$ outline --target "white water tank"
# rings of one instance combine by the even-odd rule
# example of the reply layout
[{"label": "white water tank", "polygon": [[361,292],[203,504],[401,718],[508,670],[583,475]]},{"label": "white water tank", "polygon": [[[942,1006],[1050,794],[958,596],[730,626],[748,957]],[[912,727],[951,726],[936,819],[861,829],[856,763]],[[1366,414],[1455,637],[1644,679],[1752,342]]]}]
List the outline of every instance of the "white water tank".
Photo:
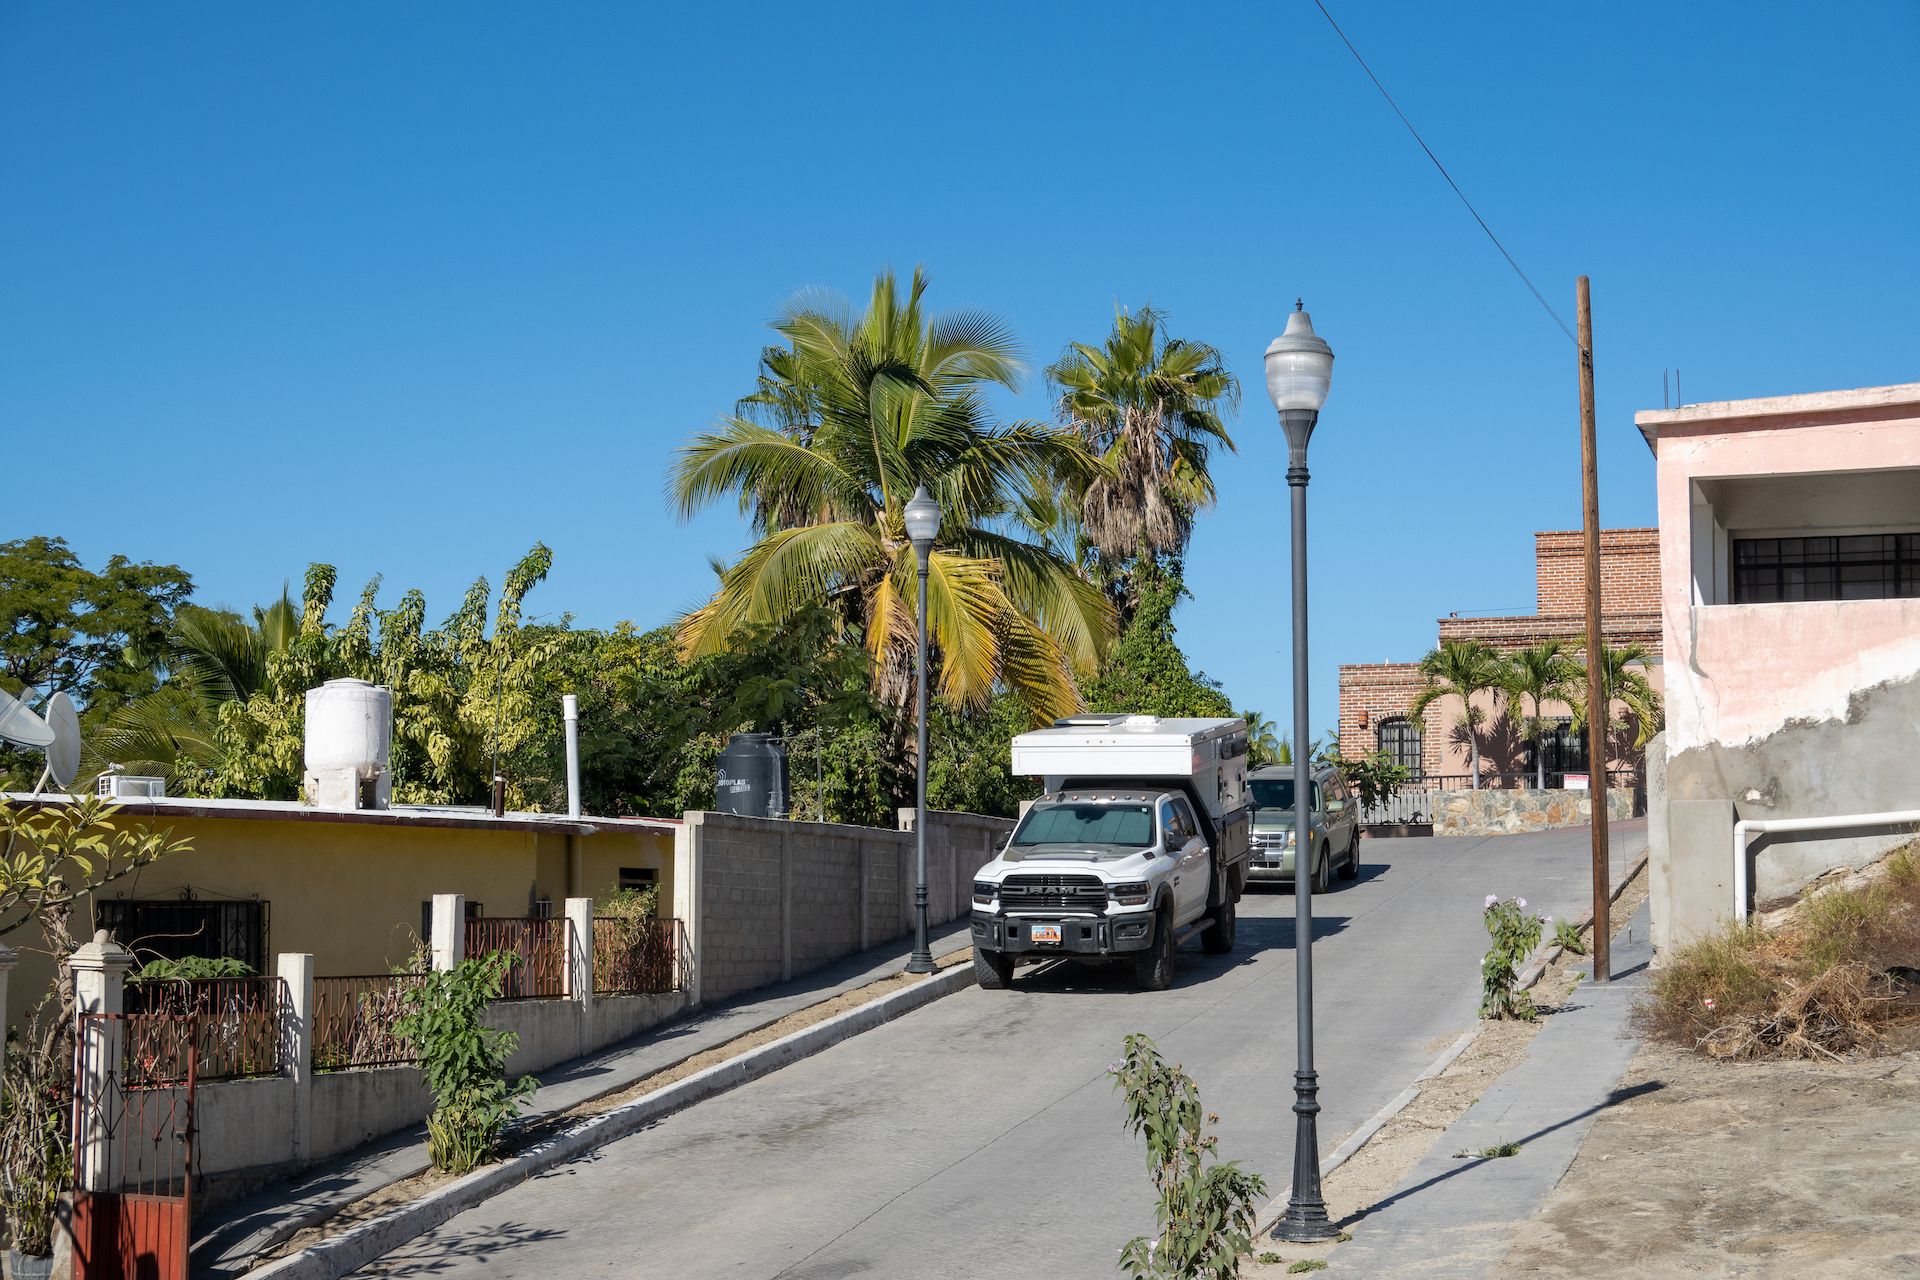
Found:
[{"label": "white water tank", "polygon": [[304,787],[307,803],[329,809],[383,809],[389,806],[391,787],[392,690],[360,679],[341,678],[305,693],[305,756]]}]

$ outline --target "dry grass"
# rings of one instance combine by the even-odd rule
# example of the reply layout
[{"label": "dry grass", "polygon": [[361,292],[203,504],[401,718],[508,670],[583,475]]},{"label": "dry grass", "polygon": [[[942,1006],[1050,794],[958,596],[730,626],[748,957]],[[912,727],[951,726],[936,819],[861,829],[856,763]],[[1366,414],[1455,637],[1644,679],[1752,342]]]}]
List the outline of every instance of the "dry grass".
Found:
[{"label": "dry grass", "polygon": [[1833,1059],[1888,1047],[1887,1032],[1920,1019],[1920,994],[1912,983],[1920,957],[1920,843],[1891,854],[1873,877],[1853,887],[1832,886],[1810,895],[1773,931],[1751,924],[1734,925],[1678,951],[1652,981],[1652,1000],[1640,1010],[1641,1027],[1651,1038],[1690,1048],[1717,1059]]}]

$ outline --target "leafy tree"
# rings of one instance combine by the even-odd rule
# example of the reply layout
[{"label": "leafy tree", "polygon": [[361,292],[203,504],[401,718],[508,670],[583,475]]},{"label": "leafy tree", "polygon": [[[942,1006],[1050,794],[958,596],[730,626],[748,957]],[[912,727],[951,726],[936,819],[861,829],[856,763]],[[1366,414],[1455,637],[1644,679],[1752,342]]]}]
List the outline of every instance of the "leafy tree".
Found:
[{"label": "leafy tree", "polygon": [[1362,811],[1373,809],[1391,795],[1395,788],[1410,777],[1410,770],[1405,766],[1394,763],[1385,751],[1381,751],[1353,758],[1339,758],[1335,762],[1343,777],[1354,789]]},{"label": "leafy tree", "polygon": [[1469,741],[1472,788],[1478,790],[1480,781],[1480,752],[1476,728],[1485,718],[1485,711],[1471,701],[1478,693],[1503,693],[1507,666],[1497,651],[1484,642],[1476,640],[1445,640],[1420,660],[1418,668],[1426,683],[1411,703],[1408,716],[1417,720],[1433,702],[1448,696],[1460,697],[1464,708],[1460,721]]},{"label": "leafy tree", "polygon": [[1237,406],[1240,386],[1215,347],[1166,334],[1164,314],[1149,308],[1135,312],[1117,311],[1111,332],[1100,346],[1076,343],[1048,370],[1061,421],[1070,425],[1099,459],[1101,468],[1082,484],[1068,486],[1078,503],[1077,524],[1120,598],[1123,621],[1139,601],[1142,569],[1167,565],[1175,574],[1188,546],[1196,513],[1213,503],[1216,491],[1209,472],[1209,452],[1216,446],[1234,450],[1221,415]]},{"label": "leafy tree", "polygon": [[989,425],[984,394],[990,387],[1014,387],[1018,368],[1013,340],[998,322],[977,312],[933,317],[922,309],[927,280],[917,271],[903,298],[890,272],[878,277],[866,311],[857,318],[836,307],[803,300],[773,326],[788,344],[763,353],[758,388],[733,415],[680,450],[669,484],[685,515],[731,493],[752,521],[760,540],[723,572],[716,596],[679,623],[684,651],[694,658],[739,647],[750,625],[781,625],[807,606],[835,602],[872,654],[875,692],[887,705],[904,706],[910,698],[916,637],[916,556],[904,533],[903,507],[922,484],[942,508],[941,533],[931,559],[929,622],[941,693],[951,700],[981,706],[998,686],[1018,690],[1048,715],[1078,709],[1075,674],[1091,670],[1109,641],[1113,622],[1103,597],[1053,552],[1005,533],[1006,518],[1023,494],[1090,471],[1093,463],[1069,434],[1040,424]]},{"label": "leafy tree", "polygon": [[942,701],[934,704],[930,727],[928,786],[930,808],[1016,818],[1021,804],[1040,795],[1041,780],[1010,773],[1011,740],[1035,726],[1031,710],[1016,694],[997,694],[985,709],[974,710]]},{"label": "leafy tree", "polygon": [[1504,690],[1510,706],[1523,709],[1530,698],[1533,713],[1520,719],[1522,731],[1533,743],[1536,768],[1536,789],[1544,789],[1545,773],[1542,740],[1548,726],[1540,710],[1546,700],[1572,701],[1574,695],[1572,687],[1581,675],[1581,668],[1566,641],[1548,640],[1519,650],[1508,656]]},{"label": "leafy tree", "polygon": [[1218,683],[1192,671],[1174,639],[1173,608],[1186,591],[1177,578],[1154,574],[1142,576],[1140,601],[1129,624],[1099,675],[1086,686],[1088,706],[1123,713],[1175,717],[1231,717],[1235,712]]}]

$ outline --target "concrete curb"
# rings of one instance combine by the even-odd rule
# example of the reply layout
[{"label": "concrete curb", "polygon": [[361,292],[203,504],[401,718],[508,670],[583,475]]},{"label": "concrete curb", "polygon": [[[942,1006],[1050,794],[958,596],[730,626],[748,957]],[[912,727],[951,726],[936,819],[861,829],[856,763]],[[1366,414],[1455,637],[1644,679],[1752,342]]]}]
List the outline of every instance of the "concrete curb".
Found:
[{"label": "concrete curb", "polygon": [[925,980],[744,1053],[586,1121],[504,1161],[477,1170],[416,1200],[293,1254],[245,1273],[252,1280],[336,1280],[448,1221],[451,1217],[544,1171],[635,1132],[676,1111],[759,1078],[975,983],[970,962],[946,967]]},{"label": "concrete curb", "polygon": [[[1421,1095],[1420,1084],[1441,1075],[1469,1048],[1479,1034],[1480,1024],[1464,1033],[1444,1051],[1403,1091],[1354,1131],[1321,1162],[1321,1176],[1324,1180],[1361,1149],[1375,1135]],[[1563,949],[1557,946],[1551,946],[1528,966],[1517,983],[1522,990],[1534,986]],[[1287,1207],[1288,1197],[1284,1195],[1271,1203],[1257,1215],[1254,1239],[1259,1240],[1269,1234]],[[1627,887],[1648,863],[1648,854],[1644,851],[1627,869],[1621,880],[1611,888],[1610,901],[1617,902]],[[1592,911],[1590,907],[1576,922],[1576,928],[1585,929],[1592,923]]]}]

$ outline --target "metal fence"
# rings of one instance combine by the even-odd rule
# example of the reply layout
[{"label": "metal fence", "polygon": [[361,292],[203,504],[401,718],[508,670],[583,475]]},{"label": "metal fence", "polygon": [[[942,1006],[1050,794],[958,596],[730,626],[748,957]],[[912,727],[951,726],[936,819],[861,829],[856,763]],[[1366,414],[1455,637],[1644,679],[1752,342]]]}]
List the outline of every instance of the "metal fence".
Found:
[{"label": "metal fence", "polygon": [[502,999],[558,998],[565,995],[565,979],[571,935],[566,918],[549,916],[518,918],[483,917],[466,920],[464,955],[475,958],[502,952],[514,958],[504,977]]},{"label": "metal fence", "polygon": [[596,917],[593,922],[593,977],[595,994],[635,994],[677,991],[684,967],[679,963],[685,934],[678,919]]},{"label": "metal fence", "polygon": [[320,1071],[405,1064],[415,1061],[415,1052],[394,1026],[407,1010],[404,992],[425,980],[422,974],[316,977],[313,990],[313,1066]]},{"label": "metal fence", "polygon": [[286,983],[278,977],[200,979],[144,979],[125,984],[125,1007],[128,1019],[123,1075],[129,1086],[171,1083],[187,1079],[186,1038],[173,1029],[180,1019],[192,1019],[191,1042],[197,1057],[197,1079],[205,1081],[273,1075],[281,1069],[281,1016],[289,998]]}]

